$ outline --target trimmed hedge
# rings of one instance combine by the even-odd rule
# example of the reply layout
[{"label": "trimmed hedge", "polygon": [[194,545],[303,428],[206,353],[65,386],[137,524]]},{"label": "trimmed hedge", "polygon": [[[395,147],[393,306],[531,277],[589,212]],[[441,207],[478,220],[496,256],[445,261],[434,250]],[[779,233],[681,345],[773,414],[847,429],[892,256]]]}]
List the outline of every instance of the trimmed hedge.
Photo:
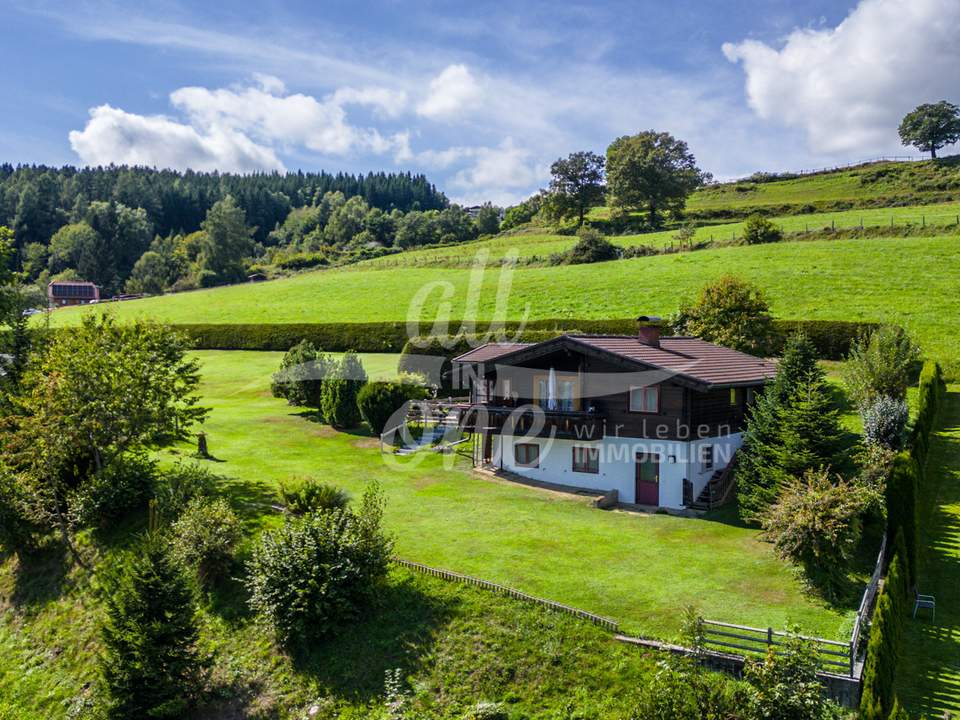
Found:
[{"label": "trimmed hedge", "polygon": [[930,435],[934,428],[945,390],[942,370],[938,363],[929,361],[924,364],[920,375],[918,410],[908,449],[896,457],[888,480],[886,496],[887,516],[887,541],[891,559],[884,584],[878,599],[869,638],[863,676],[860,715],[864,720],[886,720],[898,705],[893,691],[896,669],[901,649],[904,618],[909,607],[911,589],[916,587],[918,566],[917,515],[917,499],[923,484]]},{"label": "trimmed hedge", "polygon": [[886,581],[878,597],[868,642],[866,659],[864,668],[860,710],[861,720],[887,720],[896,703],[893,687],[902,644],[904,621],[908,606],[909,585],[901,554],[903,546],[902,534],[896,544]]}]

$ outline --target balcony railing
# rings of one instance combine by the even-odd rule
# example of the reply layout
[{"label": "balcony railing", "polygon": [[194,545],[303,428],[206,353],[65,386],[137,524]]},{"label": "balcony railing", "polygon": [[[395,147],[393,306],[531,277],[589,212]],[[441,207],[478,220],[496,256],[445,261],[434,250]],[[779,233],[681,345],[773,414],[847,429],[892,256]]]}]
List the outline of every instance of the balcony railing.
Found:
[{"label": "balcony railing", "polygon": [[583,440],[598,440],[606,434],[606,419],[601,413],[570,410],[546,410],[531,405],[516,407],[478,403],[472,405],[461,417],[461,426],[465,431],[476,432],[490,432],[494,434],[519,435],[565,438]]}]

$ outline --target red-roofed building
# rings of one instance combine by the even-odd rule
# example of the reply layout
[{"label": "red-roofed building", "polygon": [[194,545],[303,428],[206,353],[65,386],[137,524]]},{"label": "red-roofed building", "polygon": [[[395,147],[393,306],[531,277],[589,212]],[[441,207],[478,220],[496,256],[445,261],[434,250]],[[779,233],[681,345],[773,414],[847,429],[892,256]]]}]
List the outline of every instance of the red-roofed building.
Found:
[{"label": "red-roofed building", "polygon": [[727,498],[731,483],[727,469],[741,444],[747,407],[777,371],[772,362],[691,337],[661,337],[658,319],[643,317],[636,336],[564,335],[538,344],[489,343],[454,358],[455,372],[469,384],[471,404],[463,423],[479,437],[474,454],[475,463],[539,481],[606,492],[617,490],[620,502],[678,509],[705,507]]},{"label": "red-roofed building", "polygon": [[53,281],[48,284],[48,300],[50,307],[60,307],[87,304],[98,302],[100,298],[99,289],[94,283],[83,281]]}]

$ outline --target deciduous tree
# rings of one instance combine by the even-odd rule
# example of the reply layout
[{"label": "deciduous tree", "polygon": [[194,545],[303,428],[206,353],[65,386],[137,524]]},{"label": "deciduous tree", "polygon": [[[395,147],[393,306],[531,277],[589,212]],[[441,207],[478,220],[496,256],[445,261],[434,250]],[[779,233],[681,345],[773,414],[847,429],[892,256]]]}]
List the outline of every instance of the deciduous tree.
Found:
[{"label": "deciduous tree", "polygon": [[711,177],[698,168],[694,157],[686,143],[664,132],[646,131],[632,136],[623,136],[615,140],[607,149],[606,163],[607,187],[610,205],[618,211],[626,213],[646,209],[651,224],[658,225],[661,211],[668,210],[678,215],[684,207],[687,196]]},{"label": "deciduous tree", "polygon": [[550,170],[552,177],[550,184],[551,203],[560,217],[576,217],[578,226],[582,226],[586,212],[593,206],[601,203],[603,195],[603,172],[605,161],[603,157],[589,151],[579,151],[557,160],[552,164]]},{"label": "deciduous tree", "polygon": [[960,108],[946,100],[935,103],[922,104],[906,115],[899,126],[899,134],[903,144],[913,146],[924,152],[929,152],[932,159],[937,157],[937,150],[960,141]]}]

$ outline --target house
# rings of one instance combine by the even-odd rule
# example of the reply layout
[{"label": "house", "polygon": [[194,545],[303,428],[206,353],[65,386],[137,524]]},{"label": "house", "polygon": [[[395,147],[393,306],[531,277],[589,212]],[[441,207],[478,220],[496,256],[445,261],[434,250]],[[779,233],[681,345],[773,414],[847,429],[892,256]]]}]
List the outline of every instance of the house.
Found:
[{"label": "house", "polygon": [[698,507],[722,477],[741,444],[747,407],[776,372],[774,363],[692,337],[661,337],[658,318],[642,317],[637,336],[565,335],[540,343],[489,343],[454,358],[455,379],[470,390],[470,402],[461,422],[475,435],[474,464],[508,472],[533,480],[603,492],[617,491],[620,502],[675,509]]},{"label": "house", "polygon": [[53,281],[48,284],[48,300],[50,307],[60,307],[94,303],[99,301],[100,297],[99,288],[91,282],[81,281]]}]

